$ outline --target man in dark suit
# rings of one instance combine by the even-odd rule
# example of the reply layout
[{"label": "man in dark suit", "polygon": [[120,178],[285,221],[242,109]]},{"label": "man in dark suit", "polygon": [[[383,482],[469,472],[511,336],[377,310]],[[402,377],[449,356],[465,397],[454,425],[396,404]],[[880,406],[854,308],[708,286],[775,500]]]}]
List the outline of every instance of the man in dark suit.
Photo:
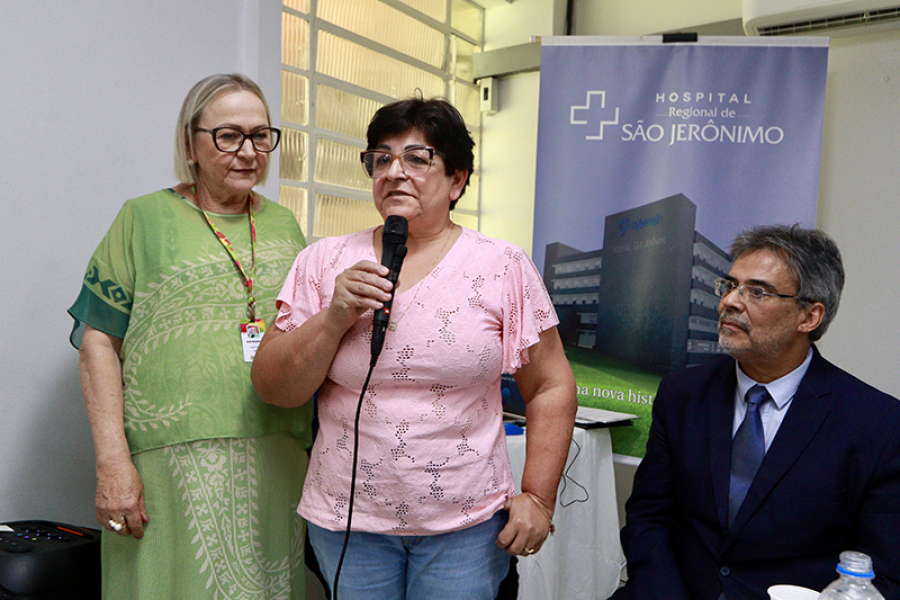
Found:
[{"label": "man in dark suit", "polygon": [[820,590],[837,577],[835,570],[841,550],[857,550],[873,557],[877,586],[887,600],[900,600],[900,402],[858,380],[825,360],[812,344],[822,336],[836,313],[844,280],[840,255],[834,242],[820,231],[783,227],[762,227],[738,235],[732,247],[733,265],[727,277],[714,283],[719,303],[719,343],[730,357],[668,375],[659,385],[645,458],[636,473],[621,539],[628,562],[628,583],[613,596],[617,600],[764,600],[771,584],[792,584]]}]

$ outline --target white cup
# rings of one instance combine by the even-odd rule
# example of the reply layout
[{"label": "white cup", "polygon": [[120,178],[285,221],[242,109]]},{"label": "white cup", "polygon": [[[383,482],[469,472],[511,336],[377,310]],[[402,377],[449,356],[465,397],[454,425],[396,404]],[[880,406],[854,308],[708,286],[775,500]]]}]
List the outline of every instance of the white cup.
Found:
[{"label": "white cup", "polygon": [[792,585],[776,585],[768,588],[768,593],[771,600],[817,600],[819,596],[819,592],[808,588]]}]

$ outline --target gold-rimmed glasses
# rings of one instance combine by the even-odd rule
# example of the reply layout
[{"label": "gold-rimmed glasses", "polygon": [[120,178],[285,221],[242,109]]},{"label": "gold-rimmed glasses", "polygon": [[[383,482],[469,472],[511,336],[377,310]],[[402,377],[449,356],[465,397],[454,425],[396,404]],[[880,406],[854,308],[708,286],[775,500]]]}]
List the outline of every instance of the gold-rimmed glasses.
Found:
[{"label": "gold-rimmed glasses", "polygon": [[369,178],[376,179],[386,176],[395,160],[399,160],[403,172],[408,176],[420,176],[426,174],[433,163],[434,157],[437,152],[432,146],[418,146],[407,149],[398,155],[384,150],[370,150],[359,153],[364,171]]}]

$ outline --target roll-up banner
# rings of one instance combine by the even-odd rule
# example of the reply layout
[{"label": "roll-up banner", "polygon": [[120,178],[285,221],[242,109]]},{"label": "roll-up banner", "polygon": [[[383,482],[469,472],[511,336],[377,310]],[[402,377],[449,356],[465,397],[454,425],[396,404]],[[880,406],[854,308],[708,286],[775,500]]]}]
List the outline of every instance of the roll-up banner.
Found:
[{"label": "roll-up banner", "polygon": [[712,282],[729,271],[729,244],[739,231],[761,224],[815,224],[827,69],[827,38],[701,38],[695,42],[666,43],[660,36],[648,38],[551,37],[542,39],[538,148],[533,253],[561,320],[559,329],[577,380],[579,404],[640,416],[630,426],[613,428],[613,450],[619,455],[643,457],[657,385],[666,373],[710,360],[723,353],[717,342],[717,305]]}]

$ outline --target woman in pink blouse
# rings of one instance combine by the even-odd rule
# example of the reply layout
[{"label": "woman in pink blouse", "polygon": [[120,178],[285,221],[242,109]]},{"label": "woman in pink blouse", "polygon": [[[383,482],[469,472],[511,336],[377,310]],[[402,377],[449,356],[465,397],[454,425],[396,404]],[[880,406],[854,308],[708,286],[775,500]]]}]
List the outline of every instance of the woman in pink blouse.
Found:
[{"label": "woman in pink blouse", "polygon": [[[568,451],[576,406],[575,383],[556,329],[558,319],[535,266],[521,249],[453,224],[449,214],[466,189],[473,166],[473,142],[459,113],[446,100],[413,98],[378,109],[367,131],[368,150],[362,153],[363,168],[372,179],[374,204],[383,218],[398,215],[408,220],[407,253],[395,291],[382,264],[382,227],[341,237],[322,239],[299,254],[278,298],[278,319],[262,341],[251,370],[254,383],[263,401],[287,408],[305,404],[318,392],[319,427],[298,512],[309,521],[310,537],[324,575],[332,585],[340,562],[339,597],[373,600],[456,598],[493,600],[509,566],[508,555],[534,555],[551,532],[557,489]],[[501,373],[513,373],[526,402],[527,454],[520,495],[516,495],[506,450],[500,388]],[[373,311],[381,309],[394,293],[385,343],[360,401],[370,364]],[[350,544],[342,554],[352,483],[354,487]],[[357,469],[354,465],[354,437],[358,432]]]}]

